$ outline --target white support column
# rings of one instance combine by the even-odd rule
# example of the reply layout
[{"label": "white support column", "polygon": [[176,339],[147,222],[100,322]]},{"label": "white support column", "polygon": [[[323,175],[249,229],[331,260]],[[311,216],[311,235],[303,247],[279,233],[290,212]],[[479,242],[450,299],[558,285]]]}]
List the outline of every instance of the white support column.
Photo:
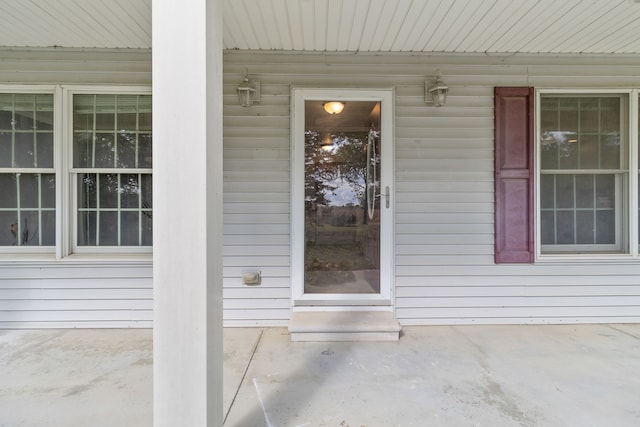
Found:
[{"label": "white support column", "polygon": [[222,397],[222,98],[222,5],[220,0],[191,0],[184,2],[153,0],[153,39],[154,183],[154,268],[154,426],[221,426],[223,418]]}]

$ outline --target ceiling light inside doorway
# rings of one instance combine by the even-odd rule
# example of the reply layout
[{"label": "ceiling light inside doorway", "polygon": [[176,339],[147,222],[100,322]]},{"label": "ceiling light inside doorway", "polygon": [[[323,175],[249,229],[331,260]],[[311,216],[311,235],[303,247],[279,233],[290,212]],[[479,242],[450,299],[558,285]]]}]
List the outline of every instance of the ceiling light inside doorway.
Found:
[{"label": "ceiling light inside doorway", "polygon": [[326,112],[333,115],[336,114],[340,114],[343,110],[345,106],[345,104],[341,102],[337,101],[331,101],[323,104],[323,107]]}]

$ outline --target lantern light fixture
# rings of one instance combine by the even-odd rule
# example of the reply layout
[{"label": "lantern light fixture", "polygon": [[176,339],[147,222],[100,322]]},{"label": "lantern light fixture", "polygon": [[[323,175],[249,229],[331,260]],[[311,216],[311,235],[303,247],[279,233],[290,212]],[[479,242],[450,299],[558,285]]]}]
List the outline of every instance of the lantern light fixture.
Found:
[{"label": "lantern light fixture", "polygon": [[246,71],[242,83],[237,88],[237,92],[240,105],[244,107],[249,107],[256,103],[260,103],[260,81],[256,80],[249,79],[247,72]]},{"label": "lantern light fixture", "polygon": [[342,102],[338,101],[331,101],[323,104],[323,107],[326,112],[333,115],[338,114],[340,114],[343,110],[345,106],[346,105]]},{"label": "lantern light fixture", "polygon": [[436,107],[441,107],[445,105],[447,97],[448,90],[448,86],[444,84],[440,77],[440,72],[438,69],[434,78],[425,82],[425,102],[432,105]]}]

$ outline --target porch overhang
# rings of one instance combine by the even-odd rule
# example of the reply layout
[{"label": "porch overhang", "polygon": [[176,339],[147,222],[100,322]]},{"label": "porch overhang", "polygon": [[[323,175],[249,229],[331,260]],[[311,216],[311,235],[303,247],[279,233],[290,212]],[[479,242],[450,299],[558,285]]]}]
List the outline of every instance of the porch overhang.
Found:
[{"label": "porch overhang", "polygon": [[[433,1],[429,0],[379,1],[323,0],[223,0],[223,50],[303,51],[326,52],[390,52],[475,54],[502,55],[516,54],[589,55],[631,55],[640,53],[640,34],[636,30],[640,17],[640,3],[633,0],[614,0],[599,2],[542,0],[534,2],[518,0],[498,0],[477,2],[466,0]],[[105,2],[98,0],[32,0],[28,2],[0,0],[0,47],[23,48],[106,48],[151,49],[152,0],[140,0]]]}]

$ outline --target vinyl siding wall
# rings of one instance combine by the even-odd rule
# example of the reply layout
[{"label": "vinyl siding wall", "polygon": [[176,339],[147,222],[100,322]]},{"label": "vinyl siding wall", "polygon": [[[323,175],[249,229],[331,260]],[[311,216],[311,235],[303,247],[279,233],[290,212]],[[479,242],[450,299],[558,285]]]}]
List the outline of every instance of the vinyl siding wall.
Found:
[{"label": "vinyl siding wall", "polygon": [[[638,58],[548,57],[463,55],[341,54],[229,52],[224,55],[224,214],[224,312],[226,325],[286,325],[290,315],[290,91],[292,87],[326,87],[395,88],[395,261],[395,306],[398,319],[405,325],[422,324],[626,322],[640,322],[640,262],[585,262],[494,265],[493,182],[493,90],[495,86],[520,86],[580,88],[640,87]],[[424,104],[424,80],[438,69],[450,89],[446,107],[436,108]],[[261,81],[262,103],[246,109],[238,105],[236,89],[245,71]],[[263,277],[261,286],[242,286],[240,275],[245,268],[261,269]]]},{"label": "vinyl siding wall", "polygon": [[[640,58],[547,57],[463,55],[343,54],[228,52],[224,55],[224,317],[227,326],[286,325],[290,316],[290,87],[345,87],[396,88],[395,115],[395,309],[402,324],[640,322],[640,262],[548,263],[495,266],[493,259],[493,86],[579,87],[640,87]],[[0,257],[0,328],[33,327],[149,327],[152,320],[152,270],[150,261],[61,261],[12,260]],[[0,50],[0,83],[84,84],[151,84],[151,54],[146,51]],[[446,107],[436,108],[424,104],[424,80],[438,69],[450,89]],[[250,108],[239,107],[235,90],[245,71],[262,82],[262,102]],[[243,286],[241,271],[255,268],[263,272],[260,286]]]},{"label": "vinyl siding wall", "polygon": [[[86,327],[150,327],[152,323],[152,261],[136,261],[125,257],[94,257],[82,260],[72,257],[59,261],[46,259],[41,255],[15,257],[0,254],[0,328],[27,328],[58,327],[63,328]],[[151,85],[151,55],[149,51],[127,50],[100,50],[33,49],[29,50],[0,49],[0,84],[35,84]]]}]

